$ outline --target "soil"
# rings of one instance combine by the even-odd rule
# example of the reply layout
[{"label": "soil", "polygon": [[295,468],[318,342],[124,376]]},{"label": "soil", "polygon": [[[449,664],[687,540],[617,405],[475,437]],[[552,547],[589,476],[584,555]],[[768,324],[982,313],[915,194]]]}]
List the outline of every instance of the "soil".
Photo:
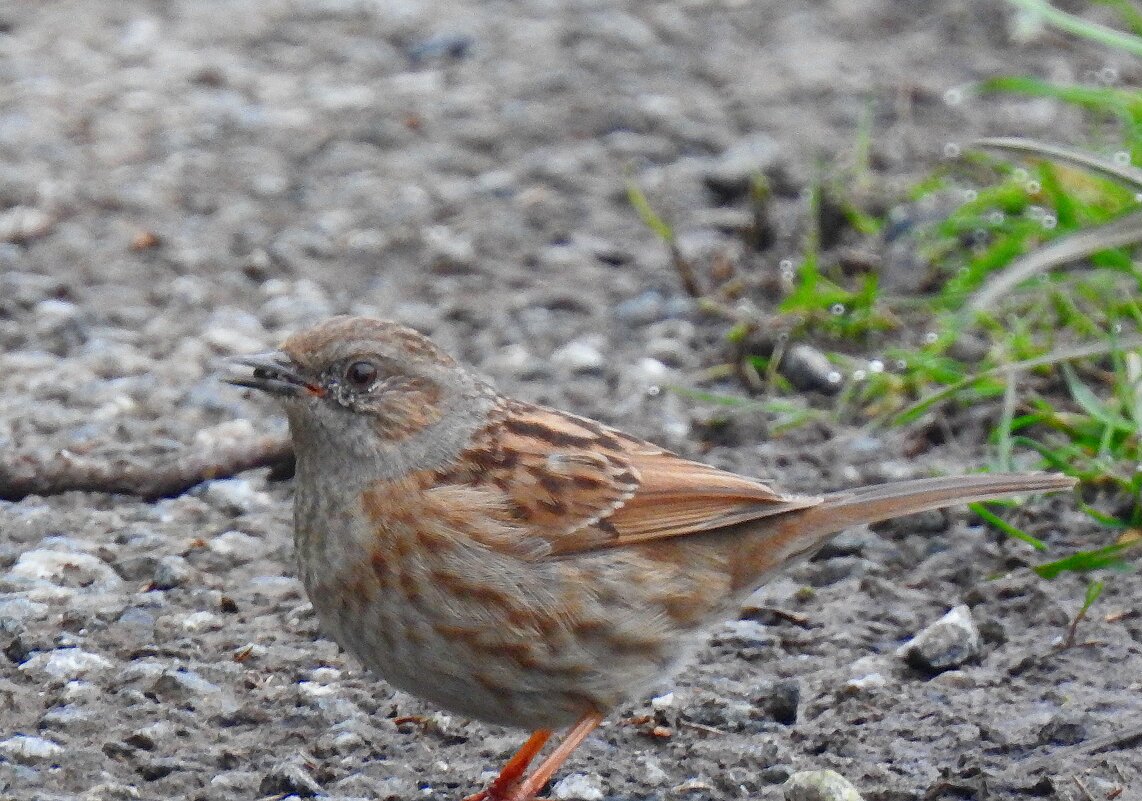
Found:
[{"label": "soil", "polygon": [[[217,381],[220,357],[265,349],[306,323],[343,311],[395,318],[417,326],[514,395],[598,417],[685,453],[806,490],[975,468],[985,461],[986,410],[934,444],[918,430],[866,430],[823,421],[769,438],[759,411],[719,412],[661,386],[695,386],[703,369],[724,361],[725,322],[707,315],[685,294],[665,249],[629,207],[625,182],[636,181],[697,261],[736,250],[748,175],[760,169],[772,179],[775,243],[748,260],[763,272],[797,257],[807,189],[818,175],[844,175],[867,135],[874,185],[892,197],[978,135],[1023,135],[1060,143],[1085,141],[1079,115],[1048,100],[973,93],[972,81],[1003,74],[1138,84],[1139,68],[1096,47],[1033,27],[1000,0],[771,2],[295,0],[188,2],[82,1],[0,5],[0,449],[7,453],[129,454],[138,459],[284,428],[272,404]],[[779,798],[791,772],[832,767],[871,799],[1142,799],[1142,576],[1114,575],[1070,648],[1058,648],[1085,592],[1081,578],[1041,581],[1026,569],[1039,558],[960,509],[845,534],[825,552],[770,584],[672,682],[615,712],[568,762],[554,796],[617,799]],[[0,799],[240,799],[291,794],[337,799],[456,799],[478,788],[524,736],[447,715],[384,685],[321,635],[292,569],[290,485],[254,471],[157,502],[86,492],[0,503]],[[896,654],[900,645],[963,603],[982,635],[981,652],[949,671],[921,671]],[[1107,540],[1065,497],[1038,500],[1014,515],[1058,553]]]}]

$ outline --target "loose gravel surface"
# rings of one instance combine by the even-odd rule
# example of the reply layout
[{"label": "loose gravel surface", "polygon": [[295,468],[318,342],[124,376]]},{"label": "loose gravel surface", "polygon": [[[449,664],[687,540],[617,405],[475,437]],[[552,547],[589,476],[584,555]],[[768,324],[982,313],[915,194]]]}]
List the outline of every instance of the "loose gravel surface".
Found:
[{"label": "loose gravel surface", "polygon": [[[663,247],[629,209],[624,184],[633,178],[676,227],[696,260],[734,248],[748,176],[763,170],[774,184],[777,243],[760,258],[771,269],[795,253],[804,192],[817,174],[850,162],[867,127],[877,185],[896,192],[978,134],[1009,134],[1082,142],[1077,116],[1046,100],[972,94],[969,82],[1000,73],[1138,83],[1138,66],[1024,23],[1000,0],[771,2],[293,0],[187,2],[83,1],[0,4],[0,449],[7,454],[69,453],[148,460],[188,447],[283,430],[273,405],[217,381],[219,358],[266,348],[305,323],[348,310],[413,323],[512,394],[602,418],[684,453],[807,490],[975,468],[985,457],[978,426],[939,446],[917,448],[915,435],[817,424],[767,438],[755,412],[734,414],[728,426],[708,426],[711,410],[661,386],[693,384],[701,368],[723,361],[724,322],[704,316],[682,290]],[[570,761],[551,793],[558,799],[782,798],[782,783],[795,771],[834,768],[870,799],[1142,799],[1142,577],[1116,575],[1069,649],[1056,648],[1084,593],[1080,579],[1038,580],[1025,567],[1036,560],[1025,546],[1000,539],[961,509],[853,532],[765,588],[676,679],[615,713]],[[480,786],[524,736],[449,716],[378,681],[321,635],[292,569],[289,484],[254,471],[154,503],[90,492],[0,502],[0,799],[458,798]],[[1064,496],[1018,511],[1019,522],[1063,552],[1102,537]]]}]

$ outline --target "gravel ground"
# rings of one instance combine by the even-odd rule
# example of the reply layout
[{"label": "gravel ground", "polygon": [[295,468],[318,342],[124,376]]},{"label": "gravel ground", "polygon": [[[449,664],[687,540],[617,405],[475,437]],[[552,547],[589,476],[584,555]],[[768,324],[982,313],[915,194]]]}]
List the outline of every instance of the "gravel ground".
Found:
[{"label": "gravel ground", "polygon": [[[1077,116],[1045,100],[975,96],[964,87],[985,75],[1028,74],[1066,81],[1102,75],[1137,85],[1138,64],[1108,62],[1102,50],[1023,25],[1000,0],[773,2],[458,2],[291,0],[144,3],[91,1],[0,4],[0,450],[152,459],[178,449],[283,429],[273,406],[216,380],[220,357],[266,348],[305,323],[346,310],[413,323],[513,394],[602,418],[688,454],[807,490],[974,467],[985,457],[977,436],[917,452],[914,436],[814,425],[772,440],[748,414],[713,436],[707,410],[656,386],[692,383],[699,368],[718,362],[723,324],[702,316],[682,291],[664,250],[627,205],[624,182],[634,178],[698,257],[734,246],[724,222],[745,210],[737,196],[754,170],[772,177],[778,239],[766,263],[793,255],[804,190],[819,170],[845,164],[871,123],[871,165],[886,193],[933,168],[953,145],[987,133],[1082,141]],[[613,715],[570,761],[552,795],[582,799],[777,798],[792,771],[835,768],[871,799],[1142,799],[1142,717],[1142,577],[1115,576],[1072,649],[1055,648],[1083,595],[1079,580],[1038,581],[1025,568],[1033,556],[955,510],[845,534],[820,556],[767,586],[678,679]],[[523,736],[445,715],[376,681],[320,634],[292,569],[289,484],[255,471],[158,502],[83,492],[0,503],[0,799],[23,799],[457,798],[477,788]],[[1061,496],[1030,505],[1019,521],[1063,551],[1102,536]],[[952,610],[951,620],[906,655],[897,649]]]}]

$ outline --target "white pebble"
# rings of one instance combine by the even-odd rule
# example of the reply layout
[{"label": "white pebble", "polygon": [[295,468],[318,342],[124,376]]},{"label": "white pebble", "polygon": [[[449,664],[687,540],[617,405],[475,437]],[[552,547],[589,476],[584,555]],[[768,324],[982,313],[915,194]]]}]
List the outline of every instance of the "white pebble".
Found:
[{"label": "white pebble", "polygon": [[79,553],[49,550],[34,550],[23,552],[6,576],[21,582],[45,582],[56,584],[80,585],[100,589],[119,587],[123,581],[111,567],[96,556]]},{"label": "white pebble", "polygon": [[583,340],[575,340],[566,344],[554,352],[551,357],[552,364],[575,373],[585,373],[598,372],[603,368],[605,360],[603,355],[597,347]]},{"label": "white pebble", "polygon": [[78,648],[63,648],[36,654],[20,665],[20,671],[32,674],[43,674],[54,679],[76,679],[92,671],[112,667],[112,662],[97,654],[86,652]]},{"label": "white pebble", "polygon": [[17,735],[1,742],[0,743],[0,751],[15,761],[24,764],[52,759],[64,751],[63,747],[52,741],[38,737],[22,735]]},{"label": "white pebble", "polygon": [[604,795],[600,778],[596,774],[573,773],[560,780],[552,789],[551,798],[561,801],[601,801]]},{"label": "white pebble", "polygon": [[220,629],[222,627],[217,615],[208,611],[199,611],[186,616],[183,620],[182,624],[184,629],[189,632],[194,633]]},{"label": "white pebble", "polygon": [[862,801],[862,797],[856,788],[837,771],[825,770],[802,771],[792,775],[782,787],[786,801]]}]

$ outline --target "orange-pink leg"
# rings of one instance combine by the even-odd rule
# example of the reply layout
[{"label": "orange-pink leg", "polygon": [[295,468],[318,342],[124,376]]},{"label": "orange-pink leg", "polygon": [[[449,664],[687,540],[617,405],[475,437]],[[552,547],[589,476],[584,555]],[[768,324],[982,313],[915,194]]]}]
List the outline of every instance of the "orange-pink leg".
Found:
[{"label": "orange-pink leg", "polygon": [[540,752],[552,735],[552,731],[548,729],[541,729],[534,732],[529,738],[505,764],[498,775],[487,788],[467,797],[462,801],[504,801],[519,781],[535,756]]},{"label": "orange-pink leg", "polygon": [[561,767],[571,754],[582,742],[602,721],[602,715],[593,712],[585,715],[578,720],[551,754],[526,778],[510,789],[510,793],[505,797],[505,801],[533,801],[538,793],[548,782],[556,771]]}]

